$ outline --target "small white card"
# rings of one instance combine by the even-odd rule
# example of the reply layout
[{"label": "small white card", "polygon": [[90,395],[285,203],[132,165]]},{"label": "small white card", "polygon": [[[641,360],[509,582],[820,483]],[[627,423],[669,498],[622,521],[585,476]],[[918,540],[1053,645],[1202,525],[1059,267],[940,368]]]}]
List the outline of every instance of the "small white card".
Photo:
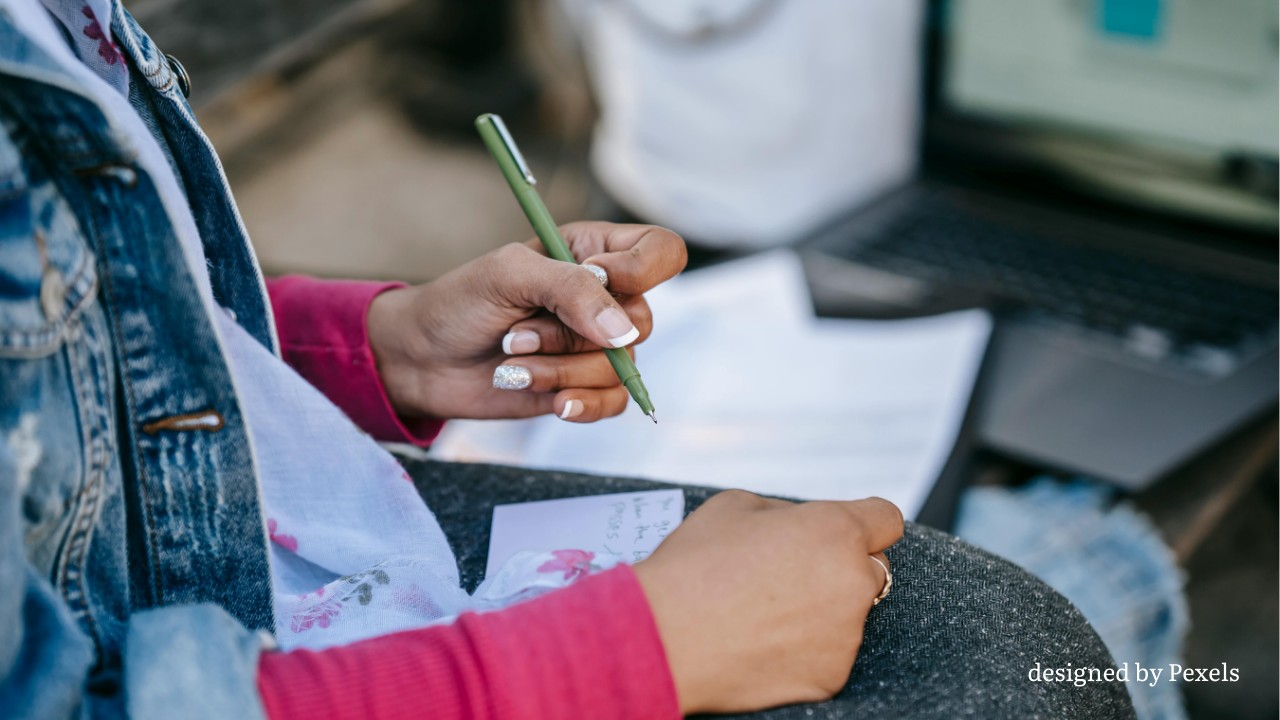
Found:
[{"label": "small white card", "polygon": [[507,559],[522,551],[550,551],[572,549],[591,551],[600,556],[611,556],[629,564],[643,560],[680,524],[684,515],[684,495],[681,489],[603,495],[503,505],[494,507],[486,575],[491,578]]}]

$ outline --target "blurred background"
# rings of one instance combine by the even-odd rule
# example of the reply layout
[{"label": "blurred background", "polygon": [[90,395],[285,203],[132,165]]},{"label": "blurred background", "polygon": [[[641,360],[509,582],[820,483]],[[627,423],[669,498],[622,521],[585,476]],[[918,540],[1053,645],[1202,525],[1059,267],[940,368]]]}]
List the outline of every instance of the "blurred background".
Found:
[{"label": "blurred background", "polygon": [[1266,0],[961,0],[829,0],[798,4],[764,0],[126,0],[126,7],[191,76],[191,103],[221,158],[266,272],[426,281],[531,231],[471,126],[480,112],[501,113],[516,138],[556,219],[638,220],[668,225],[690,239],[695,269],[778,245],[799,247],[816,310],[827,316],[900,318],[981,305],[999,319],[972,410],[925,521],[956,530],[960,488],[1027,488],[1035,477],[1089,477],[1150,520],[1185,582],[1177,601],[1142,620],[1146,628],[1177,626],[1183,601],[1190,628],[1181,652],[1190,667],[1240,667],[1241,682],[1180,684],[1175,707],[1151,701],[1142,717],[1274,718],[1280,711],[1276,429],[1277,7]]},{"label": "blurred background", "polygon": [[160,45],[181,60],[192,78],[192,104],[219,154],[266,272],[303,272],[323,276],[425,281],[501,245],[533,236],[502,182],[470,123],[482,111],[502,112],[537,168],[542,194],[557,218],[584,217],[586,185],[584,163],[592,102],[576,65],[543,3],[358,0],[275,1],[269,0],[143,0],[125,3]]}]

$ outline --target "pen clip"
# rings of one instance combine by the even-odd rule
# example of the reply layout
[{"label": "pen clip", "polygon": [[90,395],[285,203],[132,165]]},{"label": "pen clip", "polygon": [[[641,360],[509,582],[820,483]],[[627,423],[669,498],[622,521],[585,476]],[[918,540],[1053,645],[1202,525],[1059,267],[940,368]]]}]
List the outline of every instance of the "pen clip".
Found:
[{"label": "pen clip", "polygon": [[501,117],[495,114],[489,114],[490,117],[506,148],[510,153],[517,167],[524,178],[530,185],[536,185],[536,180],[510,134]]}]

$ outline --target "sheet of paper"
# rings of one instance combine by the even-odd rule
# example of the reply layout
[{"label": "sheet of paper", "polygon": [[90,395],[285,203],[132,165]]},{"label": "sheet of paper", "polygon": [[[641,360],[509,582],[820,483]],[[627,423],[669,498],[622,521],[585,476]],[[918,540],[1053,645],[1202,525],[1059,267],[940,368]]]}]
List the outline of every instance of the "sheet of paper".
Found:
[{"label": "sheet of paper", "polygon": [[585,426],[548,417],[526,422],[456,424],[433,447],[432,454],[447,459],[482,460],[755,491],[800,499],[850,499],[876,495],[895,501],[909,518],[917,515],[953,448],[991,331],[990,316],[977,310],[919,319],[892,321],[819,320],[812,316],[802,269],[793,254],[774,253],[716,267],[669,283],[649,296],[656,324],[652,337],[637,350],[637,362],[656,406],[656,427],[633,406],[618,418]]},{"label": "sheet of paper", "polygon": [[643,560],[680,524],[684,515],[684,492],[677,489],[604,495],[504,505],[494,507],[486,577],[491,576],[510,556],[522,551],[551,551],[563,549],[589,550],[600,556],[614,556],[629,564]]},{"label": "sheet of paper", "polygon": [[[763,328],[806,324],[812,321],[812,310],[803,269],[793,253],[774,251],[711,267],[661,285],[646,295],[651,307],[660,314],[652,337],[637,350],[646,364],[654,348],[679,347],[687,337],[695,337],[705,326],[719,318],[750,317]],[[431,457],[460,462],[484,462],[528,466],[527,450],[530,440],[542,425],[541,421],[517,420],[478,421],[454,420],[447,423],[431,448]],[[648,388],[659,377],[643,366],[641,370]]]}]

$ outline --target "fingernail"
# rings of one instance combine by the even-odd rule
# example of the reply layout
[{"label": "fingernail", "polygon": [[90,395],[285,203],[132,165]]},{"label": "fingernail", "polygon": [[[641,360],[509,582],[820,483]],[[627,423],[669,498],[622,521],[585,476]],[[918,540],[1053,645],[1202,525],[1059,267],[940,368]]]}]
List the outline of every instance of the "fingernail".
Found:
[{"label": "fingernail", "polygon": [[510,355],[535,353],[540,347],[540,336],[532,331],[522,330],[520,331],[512,331],[505,335],[502,341],[502,347],[505,354]]},{"label": "fingernail", "polygon": [[583,401],[572,399],[566,402],[559,417],[565,420],[575,417],[582,413],[584,406]]},{"label": "fingernail", "polygon": [[503,390],[521,390],[529,387],[532,383],[532,376],[529,369],[521,366],[504,364],[496,367],[494,373],[492,384],[493,388]]},{"label": "fingernail", "polygon": [[609,307],[596,316],[595,320],[598,326],[608,339],[609,344],[613,347],[618,348],[628,345],[636,340],[639,335],[639,331],[631,322],[623,311],[614,307]]}]

